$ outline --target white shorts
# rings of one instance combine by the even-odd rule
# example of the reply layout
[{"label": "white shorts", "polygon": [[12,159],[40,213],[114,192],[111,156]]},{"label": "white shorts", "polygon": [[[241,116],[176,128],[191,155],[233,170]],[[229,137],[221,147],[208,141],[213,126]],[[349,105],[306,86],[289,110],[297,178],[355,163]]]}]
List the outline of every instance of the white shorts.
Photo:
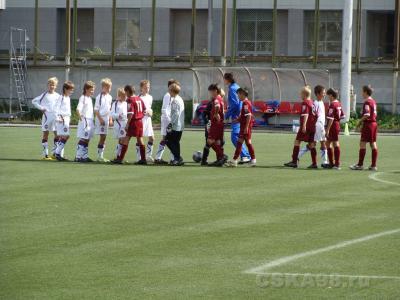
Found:
[{"label": "white shorts", "polygon": [[126,135],[126,129],[125,131],[126,124],[127,122],[125,121],[115,120],[113,129],[114,137],[117,139],[124,138]]},{"label": "white shorts", "polygon": [[165,119],[161,119],[161,134],[162,136],[166,136],[167,135],[167,131],[166,130],[170,122],[169,121]]},{"label": "white shorts", "polygon": [[57,135],[62,136],[69,136],[70,134],[70,117],[63,117],[63,119],[60,118],[60,119],[56,121],[56,127]]},{"label": "white shorts", "polygon": [[143,136],[146,137],[150,137],[154,136],[153,126],[152,125],[152,121],[151,117],[147,116],[146,115],[143,119]]},{"label": "white shorts", "polygon": [[56,129],[56,116],[54,113],[44,112],[42,116],[42,125],[41,127],[43,132],[48,131],[55,131]]},{"label": "white shorts", "polygon": [[95,121],[95,134],[98,135],[104,134],[105,136],[108,132],[109,124],[109,116],[102,116],[105,122],[105,125],[101,125],[100,122],[96,116]]},{"label": "white shorts", "polygon": [[94,133],[94,124],[93,119],[91,119],[83,118],[83,120],[78,122],[77,135],[78,138],[83,139],[88,139],[88,140],[92,138]]},{"label": "white shorts", "polygon": [[314,137],[314,141],[318,142],[322,141],[326,141],[326,134],[324,126],[324,124],[316,122],[316,129]]}]

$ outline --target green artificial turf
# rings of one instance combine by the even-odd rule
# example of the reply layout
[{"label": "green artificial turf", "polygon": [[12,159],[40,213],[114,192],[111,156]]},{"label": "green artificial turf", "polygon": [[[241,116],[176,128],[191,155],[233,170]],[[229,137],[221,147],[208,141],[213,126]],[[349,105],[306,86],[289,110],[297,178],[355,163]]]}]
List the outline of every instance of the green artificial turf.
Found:
[{"label": "green artificial turf", "polygon": [[[304,285],[301,278],[273,286],[265,284],[268,277],[243,272],[269,261],[400,227],[400,136],[379,136],[378,178],[395,184],[370,180],[368,171],[354,172],[346,168],[357,161],[359,136],[341,137],[343,170],[307,170],[310,160],[309,155],[304,156],[299,169],[284,169],[281,164],[290,159],[294,135],[290,134],[255,133],[253,137],[258,166],[254,168],[241,167],[236,169],[202,167],[190,162],[193,151],[202,149],[204,138],[202,132],[184,132],[182,142],[183,156],[188,163],[183,167],[170,167],[65,163],[41,161],[40,129],[18,128],[0,128],[0,299],[329,299],[400,299],[400,279],[369,279],[369,283],[348,285],[348,279],[342,279],[339,285],[319,284],[310,277]],[[273,268],[270,272],[295,273],[400,276],[400,232],[296,260]],[[65,152],[67,157],[74,158],[76,139],[74,130]],[[109,138],[105,157],[111,158],[116,141]],[[97,136],[90,144],[91,157],[95,159]],[[233,147],[228,142],[225,148],[228,155],[232,157]],[[128,160],[135,160],[133,146],[128,152]],[[370,151],[367,152],[366,165],[370,163]]]}]

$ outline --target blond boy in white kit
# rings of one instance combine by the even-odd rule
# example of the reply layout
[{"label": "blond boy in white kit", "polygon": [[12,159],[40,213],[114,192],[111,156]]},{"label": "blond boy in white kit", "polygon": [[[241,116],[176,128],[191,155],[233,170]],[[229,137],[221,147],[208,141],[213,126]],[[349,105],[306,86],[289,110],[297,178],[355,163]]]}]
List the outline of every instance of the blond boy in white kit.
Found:
[{"label": "blond boy in white kit", "polygon": [[98,144],[98,153],[97,162],[108,162],[110,161],[104,158],[105,142],[108,131],[109,125],[112,125],[112,120],[110,116],[110,112],[112,101],[112,97],[110,93],[112,86],[112,81],[108,78],[103,78],[101,82],[102,89],[100,93],[96,98],[94,109],[95,119],[95,134],[100,136]]},{"label": "blond boy in white kit", "polygon": [[115,155],[115,159],[120,155],[121,145],[126,135],[126,131],[125,129],[127,122],[127,109],[126,94],[123,87],[119,87],[117,91],[117,100],[112,103],[111,110],[111,116],[114,122],[113,130],[114,136],[118,141],[116,148]]},{"label": "blond boy in white kit", "polygon": [[[154,135],[153,127],[152,122],[152,117],[153,113],[152,109],[153,97],[149,94],[150,88],[150,80],[142,80],[140,83],[140,88],[141,92],[139,96],[143,101],[146,107],[146,114],[142,120],[143,124],[143,136],[148,138],[146,149],[146,160],[149,162],[153,162],[154,160],[152,156],[153,151]],[[141,152],[137,151],[137,160],[141,159],[140,158],[140,153]]]},{"label": "blond boy in white kit", "polygon": [[63,88],[62,93],[57,101],[56,106],[56,128],[58,139],[57,146],[55,152],[55,156],[58,161],[66,161],[63,154],[65,145],[70,135],[70,121],[71,113],[70,96],[74,90],[74,84],[70,81],[68,81],[63,84]]},{"label": "blond boy in white kit", "polygon": [[41,128],[43,133],[42,140],[42,144],[43,150],[42,152],[44,160],[52,160],[53,158],[49,156],[48,144],[48,140],[49,132],[52,131],[54,132],[54,142],[53,153],[54,151],[58,140],[57,135],[55,129],[56,114],[55,113],[55,106],[56,102],[60,95],[55,91],[57,87],[58,81],[57,77],[52,77],[48,79],[47,84],[48,90],[32,100],[34,107],[42,111],[42,124]]}]

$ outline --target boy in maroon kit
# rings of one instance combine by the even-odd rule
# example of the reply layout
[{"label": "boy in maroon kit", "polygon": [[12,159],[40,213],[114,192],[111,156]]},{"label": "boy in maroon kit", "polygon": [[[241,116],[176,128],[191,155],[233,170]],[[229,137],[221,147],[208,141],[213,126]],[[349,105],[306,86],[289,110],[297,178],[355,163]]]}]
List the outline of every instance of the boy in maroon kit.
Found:
[{"label": "boy in maroon kit", "polygon": [[251,141],[253,121],[254,121],[252,113],[252,105],[248,98],[248,91],[242,88],[238,88],[237,93],[239,98],[242,102],[242,106],[239,117],[235,122],[240,122],[240,127],[239,138],[237,142],[236,149],[232,161],[229,161],[227,165],[233,167],[237,167],[239,158],[242,148],[243,142],[245,142],[250,154],[251,160],[248,166],[252,167],[256,167],[256,160],[254,148]]},{"label": "boy in maroon kit", "polygon": [[224,103],[222,98],[219,94],[219,88],[217,84],[211,84],[208,89],[210,95],[211,101],[211,106],[210,119],[211,123],[210,128],[208,132],[207,145],[208,148],[212,148],[216,153],[217,159],[211,166],[215,166],[222,167],[225,162],[224,152],[221,143],[224,137]]},{"label": "boy in maroon kit", "polygon": [[373,171],[377,171],[377,165],[376,165],[378,154],[378,150],[376,141],[377,137],[377,130],[378,128],[376,120],[377,116],[377,110],[376,101],[371,97],[373,92],[372,88],[369,86],[363,86],[362,93],[364,100],[362,115],[362,117],[359,122],[359,127],[362,123],[360,144],[359,155],[359,160],[357,164],[350,166],[350,169],[355,170],[363,170],[363,165],[366,152],[366,144],[369,143],[372,151],[372,162],[369,170]]},{"label": "boy in maroon kit", "polygon": [[308,168],[314,169],[318,168],[317,163],[317,152],[315,148],[314,137],[315,133],[316,121],[317,119],[313,111],[313,102],[310,98],[311,94],[311,90],[309,86],[306,86],[301,89],[302,106],[300,121],[300,127],[295,140],[293,150],[292,157],[292,161],[291,161],[283,165],[287,167],[298,168],[298,156],[301,142],[307,142],[310,150],[312,160],[312,164]]},{"label": "boy in maroon kit", "polygon": [[[328,122],[326,132],[326,136],[327,140],[326,144],[328,153],[329,165],[326,166],[326,168],[332,168],[340,171],[340,146],[339,142],[340,124],[340,120],[344,118],[344,114],[340,102],[337,98],[338,96],[338,92],[331,88],[327,92],[328,97],[330,101],[327,117]],[[332,151],[332,144],[334,148]]]},{"label": "boy in maroon kit", "polygon": [[128,113],[128,117],[127,124],[125,129],[127,134],[120,146],[121,148],[120,155],[112,163],[122,164],[125,154],[126,154],[131,137],[136,137],[137,141],[136,147],[139,147],[141,159],[134,164],[141,165],[147,165],[145,147],[143,140],[143,125],[142,120],[145,114],[146,110],[145,104],[141,98],[135,95],[135,89],[130,85],[126,85],[124,88],[127,97]]}]

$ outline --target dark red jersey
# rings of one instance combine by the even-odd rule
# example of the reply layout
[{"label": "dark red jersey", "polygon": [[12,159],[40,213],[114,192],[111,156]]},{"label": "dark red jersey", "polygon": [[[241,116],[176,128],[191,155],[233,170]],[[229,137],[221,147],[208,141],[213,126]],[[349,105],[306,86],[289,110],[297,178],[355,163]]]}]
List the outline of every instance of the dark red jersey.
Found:
[{"label": "dark red jersey", "polygon": [[[215,99],[212,100],[212,104],[211,113],[210,118],[211,116],[211,123],[223,123],[224,119],[224,103],[222,98],[218,95]],[[218,121],[216,118],[216,114],[217,110],[220,118]]]},{"label": "dark red jersey", "polygon": [[[246,126],[247,121],[247,117],[250,115],[252,118],[252,103],[247,99],[245,99],[242,104],[241,113],[240,111],[239,120],[241,128]],[[252,123],[250,120],[250,125],[251,127]]]},{"label": "dark red jersey", "polygon": [[340,122],[340,120],[344,118],[344,114],[342,109],[341,104],[338,100],[334,100],[336,101],[331,102],[329,106],[327,117],[327,119],[330,119],[334,121],[335,122]]},{"label": "dark red jersey", "polygon": [[306,126],[307,131],[314,132],[315,132],[315,127],[317,118],[314,114],[313,107],[313,101],[310,99],[305,99],[307,100],[303,100],[302,104],[300,120],[300,127],[301,129],[304,125],[304,121],[306,116],[308,116]]},{"label": "dark red jersey", "polygon": [[134,97],[129,97],[127,102],[128,104],[128,115],[131,114],[132,116],[132,120],[139,120],[143,118],[144,117],[144,113],[146,110],[145,104],[141,98],[137,96],[132,96]]},{"label": "dark red jersey", "polygon": [[368,99],[364,101],[362,115],[367,117],[368,118],[364,121],[367,122],[376,122],[377,114],[377,110],[376,101],[371,97],[368,98]]}]

